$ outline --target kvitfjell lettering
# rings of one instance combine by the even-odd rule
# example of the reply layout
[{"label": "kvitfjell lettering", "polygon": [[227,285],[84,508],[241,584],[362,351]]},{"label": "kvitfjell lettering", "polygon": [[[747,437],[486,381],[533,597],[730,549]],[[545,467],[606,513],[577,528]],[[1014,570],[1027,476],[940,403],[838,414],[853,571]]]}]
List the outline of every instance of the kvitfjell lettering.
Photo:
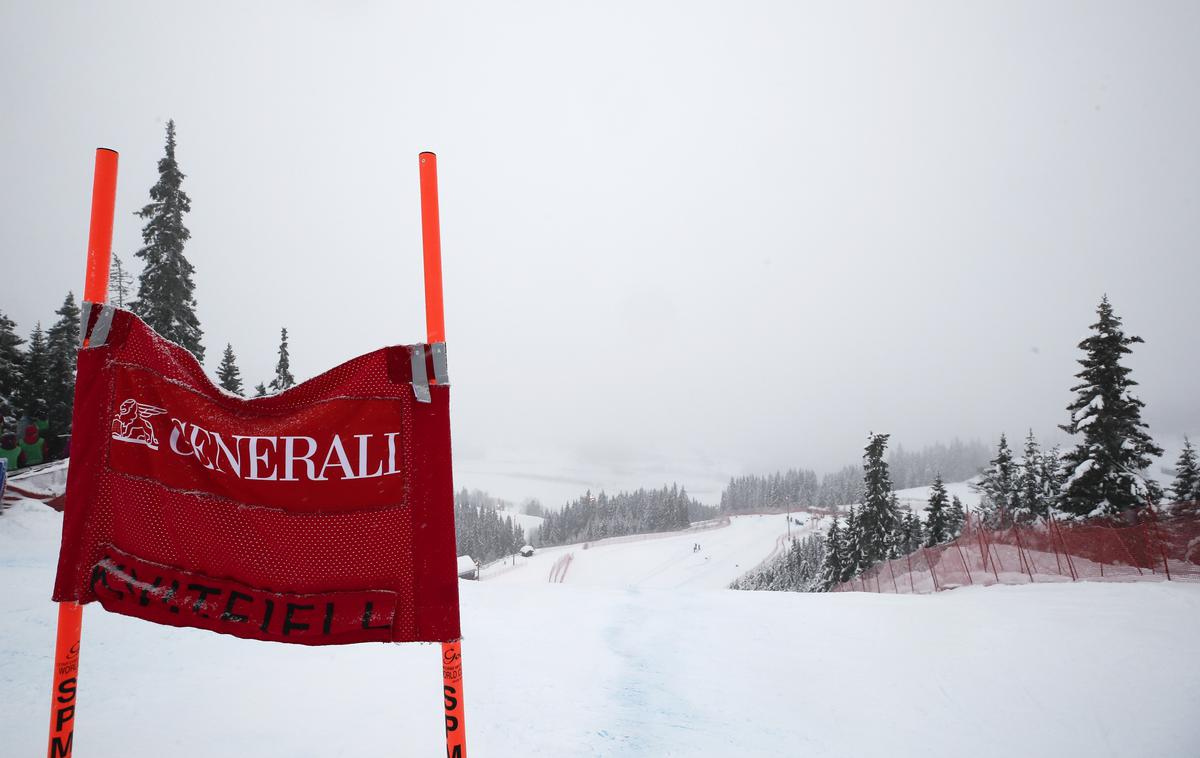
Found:
[{"label": "kvitfjell lettering", "polygon": [[159,337],[132,314],[117,309],[104,342],[80,351],[76,428],[55,600],[100,601],[106,609],[166,624],[197,627],[239,636],[304,644],[334,644],[365,641],[445,641],[459,638],[449,451],[448,386],[433,386],[428,402],[417,402],[412,384],[414,348],[432,365],[427,346],[386,348],[352,360],[279,395],[245,401],[216,389],[189,353]]},{"label": "kvitfjell lettering", "polygon": [[92,569],[89,588],[107,610],[163,623],[176,619],[189,625],[243,637],[307,644],[334,644],[341,641],[389,641],[397,607],[397,593],[381,591],[324,593],[316,596],[267,592],[231,581],[198,575],[148,563],[110,547]]}]

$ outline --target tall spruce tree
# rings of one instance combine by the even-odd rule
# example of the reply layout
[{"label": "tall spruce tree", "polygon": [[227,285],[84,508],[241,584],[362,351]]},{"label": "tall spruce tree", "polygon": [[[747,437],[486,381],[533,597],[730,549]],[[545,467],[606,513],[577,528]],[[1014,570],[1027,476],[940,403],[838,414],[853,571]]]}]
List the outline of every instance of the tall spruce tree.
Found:
[{"label": "tall spruce tree", "polygon": [[1126,335],[1106,296],[1096,310],[1100,319],[1090,327],[1093,333],[1078,345],[1085,355],[1079,362],[1084,369],[1075,375],[1081,382],[1070,389],[1077,395],[1068,408],[1071,423],[1060,426],[1063,430],[1082,439],[1064,458],[1071,473],[1064,486],[1061,501],[1061,509],[1077,516],[1113,515],[1163,497],[1159,485],[1143,473],[1163,450],[1153,443],[1140,416],[1144,403],[1132,395],[1130,389],[1138,384],[1129,375],[1131,370],[1121,364],[1123,357],[1131,352],[1130,346],[1144,341],[1139,337]]},{"label": "tall spruce tree", "polygon": [[1175,478],[1170,488],[1175,501],[1182,502],[1200,500],[1200,464],[1197,459],[1196,451],[1189,439],[1185,436],[1183,448],[1175,465]]},{"label": "tall spruce tree", "polygon": [[158,161],[159,180],[150,190],[150,202],[135,214],[147,220],[142,232],[144,246],[135,253],[143,262],[136,299],[131,304],[131,309],[159,334],[189,350],[199,361],[203,361],[202,331],[195,310],[197,304],[194,295],[193,266],[184,255],[184,247],[191,234],[183,223],[184,214],[190,211],[190,199],[181,187],[185,175],[180,171],[175,154],[175,126],[173,120],[168,122],[164,157]]},{"label": "tall spruce tree", "polygon": [[898,508],[892,492],[892,487],[885,455],[889,434],[870,434],[864,454],[864,490],[858,517],[862,543],[861,547],[864,563],[859,569],[864,569],[889,556],[894,549],[894,534],[898,524]]},{"label": "tall spruce tree", "polygon": [[48,402],[50,369],[50,356],[45,334],[39,321],[35,326],[30,338],[21,383],[16,393],[19,414],[27,414],[33,419],[47,419],[49,410]]},{"label": "tall spruce tree", "polygon": [[828,591],[841,582],[844,573],[845,555],[845,547],[838,519],[835,517],[827,533],[824,545],[825,553],[821,569],[820,587],[823,591]]},{"label": "tall spruce tree", "polygon": [[20,347],[25,341],[15,333],[15,323],[0,311],[0,431],[11,431],[21,411],[18,400],[18,392],[21,386],[25,363],[25,356]]},{"label": "tall spruce tree", "polygon": [[897,493],[893,490],[890,494],[888,500],[889,510],[892,516],[892,528],[886,535],[884,559],[895,559],[905,554],[904,549],[907,539],[904,524],[904,517]]},{"label": "tall spruce tree", "polygon": [[1017,468],[1005,435],[1001,434],[996,455],[982,474],[980,482],[971,486],[982,494],[980,507],[982,520],[989,526],[998,526],[1009,521],[1013,515],[1015,494],[1017,489]]},{"label": "tall spruce tree", "polygon": [[844,541],[843,566],[842,581],[847,581],[860,573],[867,565],[863,548],[864,540],[858,510],[855,506],[850,506],[848,513]]},{"label": "tall spruce tree", "polygon": [[965,523],[966,517],[965,509],[961,500],[957,495],[952,495],[951,504],[948,511],[947,526],[947,536],[948,540],[954,539],[961,534]]},{"label": "tall spruce tree", "polygon": [[1043,500],[1046,505],[1046,514],[1059,503],[1063,486],[1066,478],[1066,473],[1062,464],[1062,455],[1060,446],[1056,445],[1042,452],[1039,476]]},{"label": "tall spruce tree", "polygon": [[1014,518],[1023,522],[1046,516],[1048,511],[1048,503],[1045,496],[1042,475],[1043,458],[1038,444],[1031,428],[1026,438],[1021,463],[1018,470],[1013,505]]},{"label": "tall spruce tree", "polygon": [[900,519],[898,534],[896,557],[901,557],[908,555],[921,548],[924,542],[924,529],[920,520],[912,510],[906,509]]},{"label": "tall spruce tree", "polygon": [[950,517],[947,493],[940,472],[935,477],[926,509],[925,532],[925,545],[931,547],[947,541],[950,537]]},{"label": "tall spruce tree", "polygon": [[907,547],[913,540],[914,530],[911,518],[912,514],[910,510],[905,509],[901,513],[899,517],[896,531],[893,538],[895,555],[889,555],[889,558],[896,557],[901,557],[907,553]]},{"label": "tall spruce tree", "polygon": [[217,372],[220,386],[229,392],[239,395],[243,394],[243,384],[231,344],[227,343]]},{"label": "tall spruce tree", "polygon": [[295,385],[295,380],[290,371],[290,362],[288,348],[288,334],[286,328],[282,328],[278,359],[274,377],[268,386],[273,393],[281,392]]},{"label": "tall spruce tree", "polygon": [[80,310],[76,303],[73,293],[69,293],[56,313],[59,317],[47,333],[47,347],[49,356],[46,397],[48,405],[47,414],[51,437],[47,442],[47,446],[56,447],[57,435],[68,433],[71,425],[75,380],[77,351],[80,339]]}]

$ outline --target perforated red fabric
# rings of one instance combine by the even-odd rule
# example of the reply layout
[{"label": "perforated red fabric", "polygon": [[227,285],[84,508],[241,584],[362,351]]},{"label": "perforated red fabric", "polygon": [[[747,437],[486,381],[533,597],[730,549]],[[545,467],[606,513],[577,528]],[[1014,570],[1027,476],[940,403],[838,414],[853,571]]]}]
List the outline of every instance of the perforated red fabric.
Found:
[{"label": "perforated red fabric", "polygon": [[921,594],[970,585],[1021,584],[1070,581],[1200,581],[1200,507],[1195,503],[1179,503],[1163,508],[1144,508],[1117,518],[1095,518],[1080,522],[1051,519],[1029,524],[1012,524],[1002,529],[988,528],[969,514],[961,535],[955,540],[874,565],[853,578],[834,587],[834,591],[860,591],[901,594]]},{"label": "perforated red fabric", "polygon": [[412,385],[411,349],[421,350],[432,373],[427,346],[385,348],[354,359],[278,395],[253,399],[237,398],[215,387],[188,351],[161,338],[129,312],[117,310],[105,344],[80,350],[70,470],[55,600],[100,601],[109,610],[178,626],[194,626],[239,636],[307,644],[333,644],[364,641],[450,641],[459,637],[447,386],[431,386],[431,403],[416,402]]}]

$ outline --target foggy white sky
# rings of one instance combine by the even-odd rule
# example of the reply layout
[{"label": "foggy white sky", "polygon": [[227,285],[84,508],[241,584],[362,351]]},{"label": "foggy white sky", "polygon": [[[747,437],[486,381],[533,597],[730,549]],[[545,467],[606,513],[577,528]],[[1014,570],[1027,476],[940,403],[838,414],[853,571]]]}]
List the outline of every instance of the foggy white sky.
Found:
[{"label": "foggy white sky", "polygon": [[5,148],[0,195],[1,306],[24,335],[82,284],[94,147],[121,151],[115,251],[130,262],[141,241],[134,211],[147,201],[168,118],[177,119],[180,161],[194,209],[187,219],[209,370],[232,341],[248,386],[271,378],[280,325],[289,327],[296,377],[307,377],[378,345],[424,339],[416,153],[429,148],[439,155],[457,482],[515,499],[533,494],[554,505],[588,486],[614,488],[678,481],[711,503],[727,476],[799,464],[825,470],[858,460],[868,430],[888,431],[907,448],[949,438],[1054,433],[1065,415],[1078,343],[1106,291],[1130,330],[1148,339],[1131,360],[1155,438],[1169,445],[1185,432],[1200,437],[1197,283],[1200,279],[1200,3],[707,3],[203,4],[204,10],[154,3],[84,4],[0,3],[0,137]]}]

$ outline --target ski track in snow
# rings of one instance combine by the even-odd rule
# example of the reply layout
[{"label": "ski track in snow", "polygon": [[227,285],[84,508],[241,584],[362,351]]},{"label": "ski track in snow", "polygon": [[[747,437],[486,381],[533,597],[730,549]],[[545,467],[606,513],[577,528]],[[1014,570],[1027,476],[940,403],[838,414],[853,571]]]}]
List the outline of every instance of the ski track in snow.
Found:
[{"label": "ski track in snow", "polygon": [[677,731],[695,732],[703,726],[688,705],[686,695],[666,684],[673,672],[682,669],[672,634],[658,623],[646,624],[655,615],[640,590],[633,588],[626,590],[613,622],[605,631],[605,641],[621,663],[607,687],[616,706],[617,715],[611,727],[600,730],[597,734],[625,752],[649,755],[670,755],[680,742]]}]

